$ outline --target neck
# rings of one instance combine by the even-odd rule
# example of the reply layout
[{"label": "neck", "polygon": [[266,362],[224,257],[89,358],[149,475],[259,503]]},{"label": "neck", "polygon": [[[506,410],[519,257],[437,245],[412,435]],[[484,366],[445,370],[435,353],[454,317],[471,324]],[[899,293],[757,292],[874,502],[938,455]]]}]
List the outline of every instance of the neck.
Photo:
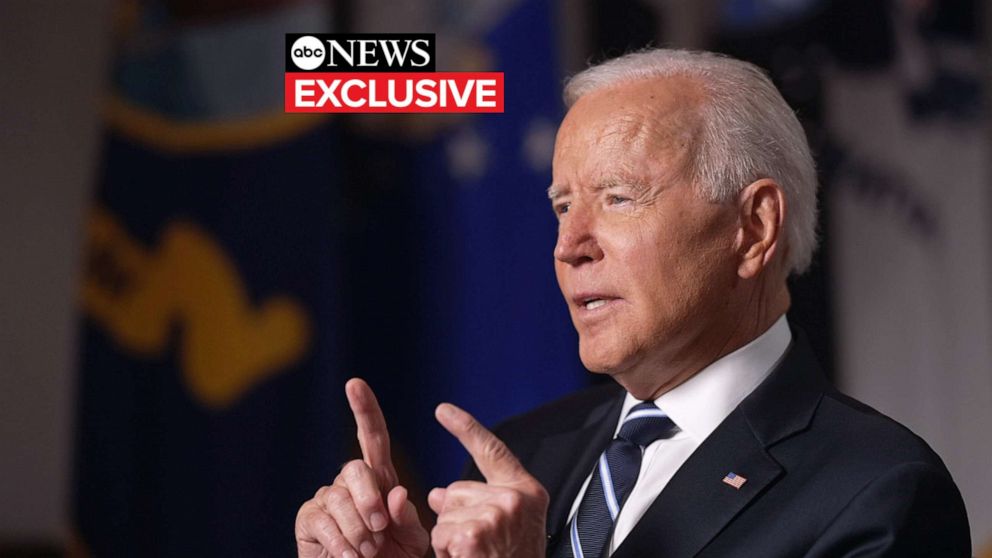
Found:
[{"label": "neck", "polygon": [[784,279],[774,284],[760,277],[752,284],[739,285],[747,290],[726,306],[727,312],[715,317],[698,332],[697,336],[676,354],[662,362],[651,363],[652,369],[666,371],[660,379],[657,374],[633,375],[628,377],[640,376],[643,382],[628,384],[623,376],[614,378],[633,395],[640,400],[652,400],[680,385],[711,364],[726,355],[746,345],[764,333],[788,310],[791,300]]}]

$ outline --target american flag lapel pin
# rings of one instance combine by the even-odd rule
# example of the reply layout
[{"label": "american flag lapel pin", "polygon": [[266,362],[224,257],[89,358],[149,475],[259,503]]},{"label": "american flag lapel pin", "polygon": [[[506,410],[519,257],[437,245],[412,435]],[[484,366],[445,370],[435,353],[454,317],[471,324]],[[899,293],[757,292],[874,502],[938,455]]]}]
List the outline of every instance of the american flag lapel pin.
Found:
[{"label": "american flag lapel pin", "polygon": [[743,484],[747,482],[746,478],[731,472],[725,476],[722,480],[725,484],[729,485],[738,490],[742,487]]}]

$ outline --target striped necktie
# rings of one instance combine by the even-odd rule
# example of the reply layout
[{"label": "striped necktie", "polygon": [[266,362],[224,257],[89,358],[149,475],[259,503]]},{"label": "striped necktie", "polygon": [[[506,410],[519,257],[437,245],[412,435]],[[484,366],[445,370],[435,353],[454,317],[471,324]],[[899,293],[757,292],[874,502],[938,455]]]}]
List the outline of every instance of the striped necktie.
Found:
[{"label": "striped necktie", "polygon": [[570,523],[557,552],[552,555],[558,558],[600,558],[622,505],[636,482],[639,472],[644,447],[659,439],[671,437],[679,430],[671,419],[652,402],[643,402],[633,407],[626,416],[618,434],[600,456],[577,512]]}]

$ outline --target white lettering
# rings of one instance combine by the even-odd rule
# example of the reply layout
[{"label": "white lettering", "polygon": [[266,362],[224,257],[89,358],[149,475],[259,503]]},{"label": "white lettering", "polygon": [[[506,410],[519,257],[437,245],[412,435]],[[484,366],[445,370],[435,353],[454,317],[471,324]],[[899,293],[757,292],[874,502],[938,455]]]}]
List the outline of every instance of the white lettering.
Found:
[{"label": "white lettering", "polygon": [[351,98],[349,92],[352,87],[358,87],[362,89],[366,89],[366,84],[364,81],[357,79],[350,79],[342,85],[341,96],[347,106],[354,108],[363,107],[367,101],[363,96],[356,100]]},{"label": "white lettering", "polygon": [[406,86],[406,97],[401,101],[397,98],[396,91],[396,80],[389,80],[387,90],[387,95],[390,107],[406,107],[410,105],[413,100],[413,85],[412,80],[407,79],[403,80]]},{"label": "white lettering", "polygon": [[427,108],[435,106],[438,101],[438,95],[434,90],[437,86],[437,81],[426,79],[422,79],[417,82],[416,86],[416,90],[418,98],[415,102],[416,106]]},{"label": "white lettering", "polygon": [[349,50],[346,51],[336,40],[328,40],[327,42],[329,47],[328,66],[338,66],[334,59],[335,52],[341,55],[347,63],[348,66],[354,66],[354,40],[348,40],[349,46]]},{"label": "white lettering", "polygon": [[388,66],[393,66],[394,61],[397,61],[397,65],[402,66],[404,63],[410,48],[410,42],[405,40],[405,47],[401,52],[398,40],[394,39],[392,40],[381,40],[380,42],[385,60]]},{"label": "white lettering", "polygon": [[[378,107],[382,108],[388,106],[387,102],[381,99],[377,99],[376,90],[377,81],[373,79],[369,81],[368,85],[369,91],[369,107]],[[393,80],[389,80],[389,84],[392,84]]]},{"label": "white lettering", "polygon": [[331,102],[332,106],[337,107],[341,107],[340,103],[335,95],[335,91],[340,83],[340,80],[334,80],[329,84],[323,80],[317,80],[317,84],[323,91],[322,98],[318,101],[317,106],[320,107],[324,106],[327,101]]},{"label": "white lettering", "polygon": [[467,104],[470,94],[475,82],[476,81],[471,79],[467,80],[464,90],[459,92],[456,80],[448,79],[447,81],[452,92],[452,96],[457,107],[463,107],[467,106]]},{"label": "white lettering", "polygon": [[[496,93],[496,80],[492,79],[485,79],[477,81],[476,98],[476,106],[480,108],[496,108],[496,103],[495,99]],[[493,100],[487,100],[485,99],[492,96]]]},{"label": "white lettering", "polygon": [[312,87],[314,84],[314,80],[310,79],[300,79],[295,81],[295,107],[314,107],[315,105],[314,101],[310,100],[304,100],[305,97],[311,98],[316,94]]},{"label": "white lettering", "polygon": [[377,52],[376,45],[376,41],[372,40],[360,40],[360,62],[359,66],[377,66],[378,64],[375,58]]},{"label": "white lettering", "polygon": [[[429,44],[429,41],[425,39],[419,39],[413,41],[411,45],[413,52],[422,58],[422,62],[418,64],[418,63],[412,61],[411,64],[416,67],[422,67],[427,66],[430,62],[430,56],[426,49]],[[418,45],[424,44],[423,48]]]}]

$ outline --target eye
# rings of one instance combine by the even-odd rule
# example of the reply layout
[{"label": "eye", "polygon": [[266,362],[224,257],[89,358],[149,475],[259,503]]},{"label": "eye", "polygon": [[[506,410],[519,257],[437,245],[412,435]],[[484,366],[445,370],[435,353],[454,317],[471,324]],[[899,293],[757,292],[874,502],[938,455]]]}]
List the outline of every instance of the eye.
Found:
[{"label": "eye", "polygon": [[612,194],[608,196],[608,201],[610,205],[617,205],[632,201],[631,199],[620,195]]},{"label": "eye", "polygon": [[553,205],[553,210],[556,215],[562,215],[568,212],[571,203],[565,202],[561,202],[563,203],[558,203]]}]

